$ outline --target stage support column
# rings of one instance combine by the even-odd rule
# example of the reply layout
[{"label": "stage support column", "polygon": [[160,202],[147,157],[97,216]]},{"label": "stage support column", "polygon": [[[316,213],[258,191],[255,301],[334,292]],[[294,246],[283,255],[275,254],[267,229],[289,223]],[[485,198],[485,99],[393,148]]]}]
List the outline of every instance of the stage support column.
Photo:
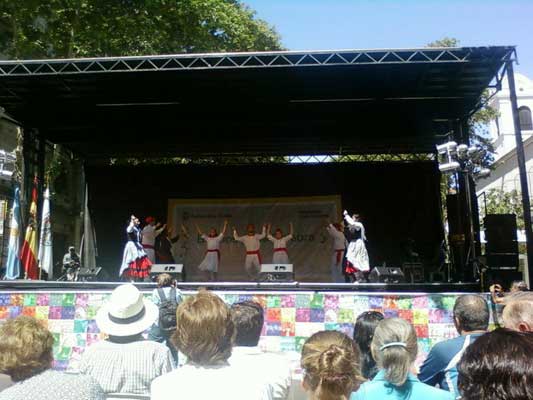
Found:
[{"label": "stage support column", "polygon": [[519,169],[523,210],[523,217],[525,226],[525,230],[527,249],[527,254],[528,274],[530,281],[533,277],[533,235],[531,217],[531,210],[528,186],[526,164],[520,124],[514,75],[513,60],[506,61],[506,71],[509,85],[511,106],[512,110],[515,134],[517,160]]}]

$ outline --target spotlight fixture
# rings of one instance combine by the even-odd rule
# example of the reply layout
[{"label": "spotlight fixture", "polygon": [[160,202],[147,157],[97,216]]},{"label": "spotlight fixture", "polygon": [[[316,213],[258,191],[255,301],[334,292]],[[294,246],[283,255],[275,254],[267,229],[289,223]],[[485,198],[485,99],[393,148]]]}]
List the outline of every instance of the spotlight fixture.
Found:
[{"label": "spotlight fixture", "polygon": [[452,173],[460,170],[461,167],[459,163],[455,161],[452,161],[452,162],[441,164],[439,164],[439,168],[440,172],[445,173]]}]

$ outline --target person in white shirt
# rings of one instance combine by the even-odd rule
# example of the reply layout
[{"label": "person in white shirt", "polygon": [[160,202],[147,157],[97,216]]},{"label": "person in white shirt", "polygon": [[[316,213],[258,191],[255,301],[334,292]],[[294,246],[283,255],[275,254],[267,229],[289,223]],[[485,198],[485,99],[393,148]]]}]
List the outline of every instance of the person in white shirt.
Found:
[{"label": "person in white shirt", "polygon": [[188,297],[179,306],[176,313],[177,321],[177,327],[172,339],[178,350],[187,357],[187,362],[181,367],[165,375],[156,378],[151,384],[151,400],[216,400],[268,400],[272,399],[271,389],[263,380],[255,377],[255,371],[244,371],[229,364],[228,359],[232,352],[235,329],[228,306],[217,295],[205,290],[200,290],[196,295]]},{"label": "person in white shirt", "polygon": [[243,243],[246,249],[245,268],[247,274],[250,280],[256,280],[259,272],[261,263],[262,263],[260,253],[260,241],[266,237],[266,225],[263,225],[262,232],[261,234],[256,234],[254,224],[247,224],[247,235],[239,236],[235,227],[233,227],[233,235],[235,240]]},{"label": "person in white shirt", "polygon": [[162,225],[159,223],[156,224],[155,218],[150,216],[145,219],[146,225],[142,230],[142,244],[143,248],[146,253],[148,258],[152,263],[156,263],[155,252],[155,242],[157,237],[166,228],[166,224]]},{"label": "person in white shirt", "polygon": [[79,367],[80,372],[91,376],[99,383],[105,393],[123,393],[148,395],[151,382],[157,377],[172,370],[172,358],[169,349],[163,344],[143,339],[142,335],[155,321],[158,317],[159,313],[158,307],[149,300],[144,298],[143,294],[132,284],[125,284],[119,286],[113,291],[109,300],[98,310],[95,320],[97,325],[101,332],[107,334],[108,338],[89,346],[82,355]]},{"label": "person in white shirt", "polygon": [[333,243],[331,263],[331,274],[332,282],[337,283],[343,282],[342,271],[342,261],[343,257],[346,247],[346,240],[345,236],[343,232],[343,228],[342,223],[328,223],[326,229],[329,234],[333,239]]},{"label": "person in white shirt", "polygon": [[272,391],[272,397],[276,400],[283,400],[287,399],[292,382],[292,379],[289,359],[279,354],[269,353],[263,352],[258,346],[259,341],[264,321],[264,311],[260,304],[250,301],[235,303],[231,306],[231,312],[236,331],[235,344],[229,361],[230,365],[242,369],[244,374],[247,371],[254,371],[254,376],[262,380],[269,385]]},{"label": "person in white shirt", "polygon": [[202,239],[206,241],[207,246],[205,257],[198,267],[198,269],[204,272],[207,281],[216,281],[220,260],[220,244],[222,241],[226,232],[228,222],[226,219],[221,232],[219,235],[214,227],[210,228],[208,236],[207,234],[206,236],[196,224],[196,228],[199,235]]},{"label": "person in white shirt", "polygon": [[289,234],[283,237],[283,231],[279,228],[276,229],[274,236],[271,235],[271,225],[269,224],[267,228],[268,233],[267,237],[273,244],[273,256],[272,263],[277,264],[290,264],[287,247],[287,242],[293,238],[293,226],[292,221],[289,225]]},{"label": "person in white shirt", "polygon": [[369,258],[365,243],[366,240],[365,229],[358,214],[350,216],[346,210],[344,212],[344,218],[346,222],[345,237],[347,238],[348,244],[345,256],[344,268],[345,280],[348,282],[361,282],[365,281],[365,273],[369,271]]}]

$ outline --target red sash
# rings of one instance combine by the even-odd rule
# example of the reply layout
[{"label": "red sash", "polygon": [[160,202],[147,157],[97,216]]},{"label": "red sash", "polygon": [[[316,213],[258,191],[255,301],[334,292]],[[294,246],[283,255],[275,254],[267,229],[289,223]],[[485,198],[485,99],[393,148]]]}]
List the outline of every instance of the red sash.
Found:
[{"label": "red sash", "polygon": [[260,265],[262,263],[260,253],[260,251],[258,250],[254,251],[247,251],[246,254],[249,255],[257,255]]},{"label": "red sash", "polygon": [[220,250],[218,249],[208,249],[206,252],[206,254],[212,252],[216,252],[218,257],[218,261],[220,262]]},{"label": "red sash", "polygon": [[335,249],[336,257],[336,262],[337,264],[341,262],[342,256],[345,249]]},{"label": "red sash", "polygon": [[273,251],[276,252],[284,252],[288,254],[287,249],[288,248],[274,248]]}]

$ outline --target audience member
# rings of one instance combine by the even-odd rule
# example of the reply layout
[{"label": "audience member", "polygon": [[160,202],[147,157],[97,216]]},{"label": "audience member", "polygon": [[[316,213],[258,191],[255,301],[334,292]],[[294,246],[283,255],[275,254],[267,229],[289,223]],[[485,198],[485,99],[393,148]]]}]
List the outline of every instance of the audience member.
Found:
[{"label": "audience member", "polygon": [[[176,312],[177,306],[182,300],[181,292],[177,287],[177,282],[170,274],[162,273],[156,277],[157,288],[153,290],[152,297],[152,301],[159,309],[159,316],[150,329],[148,339],[161,343],[165,343],[171,352],[175,367],[178,363],[178,352],[170,341],[170,337],[176,327]],[[162,321],[163,326],[160,325]]]},{"label": "audience member", "polygon": [[394,399],[425,400],[429,399],[436,400],[451,400],[455,398],[448,392],[432,387],[421,382],[410,372],[416,358],[418,347],[416,334],[412,325],[400,318],[383,319],[376,328],[371,346],[373,356],[380,370],[372,381],[364,383],[352,396],[351,400],[373,400]]},{"label": "audience member", "polygon": [[113,292],[107,303],[102,306],[96,316],[96,322],[100,330],[108,335],[107,339],[92,345],[85,350],[80,363],[80,371],[88,374],[95,378],[106,393],[116,393],[149,394],[149,390],[152,380],[161,375],[172,370],[171,354],[168,348],[160,343],[144,340],[142,333],[150,327],[158,316],[158,308],[150,301],[145,299],[140,291],[133,284],[124,284],[117,287]]},{"label": "audience member", "polygon": [[528,287],[526,282],[522,281],[513,281],[510,288],[509,293],[506,295],[501,285],[499,284],[494,284],[490,286],[489,290],[491,294],[491,299],[494,304],[501,304],[505,303],[506,299],[509,295],[513,295],[515,293],[528,291]]},{"label": "audience member", "polygon": [[507,297],[502,316],[505,327],[513,330],[525,332],[533,332],[533,292],[519,292]]},{"label": "audience member", "polygon": [[253,371],[256,376],[263,378],[265,382],[271,386],[272,390],[272,395],[274,399],[286,399],[288,395],[291,384],[291,371],[288,359],[276,354],[262,352],[258,345],[264,321],[264,311],[260,304],[250,301],[245,302],[236,303],[231,306],[231,313],[236,332],[235,342],[229,362],[230,365],[241,368],[248,371]]},{"label": "audience member", "polygon": [[480,337],[470,346],[465,351],[458,367],[459,376],[458,385],[463,400],[528,400],[533,399],[533,371],[531,359],[533,352],[533,332],[518,332],[503,328],[495,330]]},{"label": "audience member", "polygon": [[375,361],[372,356],[370,347],[373,338],[374,332],[379,322],[385,318],[382,313],[374,311],[368,311],[358,315],[354,328],[354,340],[358,346],[360,357],[360,361],[362,376],[367,379],[372,379],[377,374],[378,370]]},{"label": "audience member", "polygon": [[103,400],[105,396],[101,388],[95,380],[88,376],[61,372],[52,370],[52,351],[54,339],[51,333],[38,321],[32,317],[20,316],[14,319],[8,320],[0,326],[0,372],[11,377],[15,384],[0,392],[0,400],[48,400],[52,399],[65,400],[76,400],[80,399],[95,400]]},{"label": "audience member", "polygon": [[210,292],[203,290],[196,295],[189,297],[177,307],[177,329],[172,339],[178,350],[188,358],[184,366],[154,380],[151,387],[151,400],[184,399],[205,400],[221,399],[244,400],[256,400],[271,399],[271,387],[260,380],[252,378],[256,371],[248,371],[247,375],[240,369],[229,365],[228,360],[231,355],[235,330],[229,307],[217,296]]},{"label": "audience member", "polygon": [[364,380],[361,375],[359,363],[359,354],[355,342],[345,334],[337,331],[319,331],[306,340],[302,349],[301,364],[303,371],[303,387],[309,394],[311,400],[339,400],[348,399],[351,392],[356,391]]},{"label": "audience member", "polygon": [[485,333],[488,328],[490,315],[488,305],[485,299],[478,295],[463,295],[458,298],[455,303],[453,312],[455,326],[460,336],[455,338],[437,343],[431,350],[427,358],[421,367],[418,377],[422,382],[434,386],[439,385],[439,387],[450,392],[455,395],[458,395],[457,388],[457,365],[463,353],[468,346],[478,338]]}]

